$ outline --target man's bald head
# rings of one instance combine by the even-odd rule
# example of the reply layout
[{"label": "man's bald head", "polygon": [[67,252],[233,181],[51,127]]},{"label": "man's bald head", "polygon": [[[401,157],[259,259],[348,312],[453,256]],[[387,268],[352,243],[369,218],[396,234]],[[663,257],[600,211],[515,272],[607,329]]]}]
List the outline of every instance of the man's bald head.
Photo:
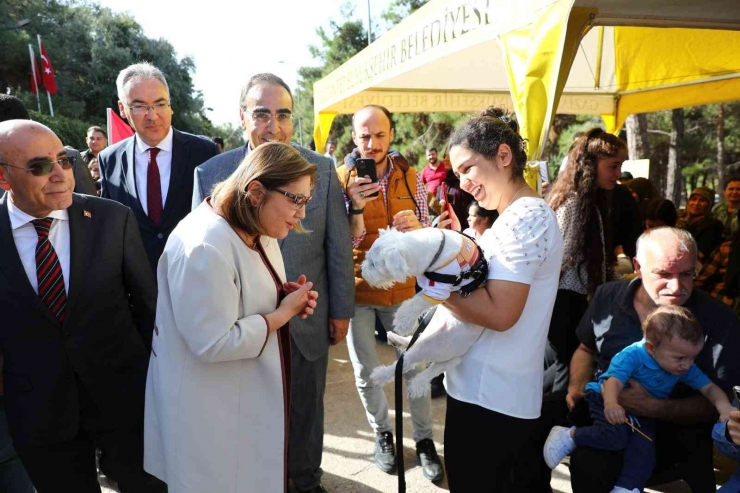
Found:
[{"label": "man's bald head", "polygon": [[9,192],[10,198],[19,209],[35,217],[44,217],[54,210],[66,209],[71,205],[74,186],[73,172],[60,139],[47,126],[28,120],[10,120],[0,123],[0,187]]},{"label": "man's bald head", "polygon": [[641,235],[637,243],[637,252],[634,262],[635,269],[642,281],[644,289],[656,305],[683,305],[692,293],[697,261],[697,245],[691,234],[684,230],[670,227],[663,227],[650,230]]},{"label": "man's bald head", "polygon": [[44,134],[50,134],[56,137],[52,130],[40,123],[29,120],[7,120],[0,123],[0,162],[5,163],[8,158],[4,157],[16,149],[23,147],[29,138]]}]

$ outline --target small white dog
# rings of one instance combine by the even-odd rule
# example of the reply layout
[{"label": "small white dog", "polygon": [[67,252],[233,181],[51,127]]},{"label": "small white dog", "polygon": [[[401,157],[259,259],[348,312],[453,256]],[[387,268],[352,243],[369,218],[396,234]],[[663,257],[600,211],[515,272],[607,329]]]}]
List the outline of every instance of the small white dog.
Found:
[{"label": "small white dog", "polygon": [[[402,304],[397,311],[394,320],[394,332],[403,336],[410,336],[417,319],[431,308],[444,302],[452,292],[460,290],[468,293],[486,281],[488,264],[473,239],[454,231],[434,228],[424,228],[402,234],[394,229],[380,231],[380,235],[368,252],[362,266],[362,277],[373,287],[387,288],[412,276],[416,276],[422,291]],[[432,320],[413,346],[404,355],[404,374],[420,363],[430,362],[430,366],[409,382],[409,397],[418,397],[430,392],[430,381],[439,374],[459,364],[461,357],[478,339],[485,328],[459,321],[445,306],[439,306]],[[388,366],[381,366],[373,370],[371,377],[377,385],[384,385],[394,379],[396,364]],[[397,345],[400,338],[389,334],[389,339]]]}]

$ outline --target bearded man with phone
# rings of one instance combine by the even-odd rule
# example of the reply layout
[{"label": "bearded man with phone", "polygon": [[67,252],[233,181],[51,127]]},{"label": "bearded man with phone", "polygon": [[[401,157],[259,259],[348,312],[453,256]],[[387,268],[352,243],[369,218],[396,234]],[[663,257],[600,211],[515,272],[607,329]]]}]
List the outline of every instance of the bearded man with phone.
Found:
[{"label": "bearded man with phone", "polygon": [[[385,107],[369,104],[354,114],[352,137],[357,148],[345,158],[345,164],[337,169],[350,219],[350,232],[354,251],[355,285],[355,317],[351,319],[347,341],[357,387],[369,422],[375,433],[374,459],[379,468],[390,475],[397,467],[387,401],[383,389],[375,385],[369,375],[380,364],[375,348],[374,328],[376,316],[387,330],[391,330],[395,313],[401,303],[415,295],[415,279],[411,278],[386,290],[371,288],[362,277],[360,268],[366,253],[378,237],[381,229],[389,227],[405,232],[430,226],[429,215],[426,201],[427,191],[416,172],[399,153],[389,150],[394,134],[392,115]],[[414,439],[424,476],[431,481],[438,482],[445,476],[432,439],[431,397],[427,396],[410,400]],[[403,375],[410,380],[417,372],[413,371]]]}]

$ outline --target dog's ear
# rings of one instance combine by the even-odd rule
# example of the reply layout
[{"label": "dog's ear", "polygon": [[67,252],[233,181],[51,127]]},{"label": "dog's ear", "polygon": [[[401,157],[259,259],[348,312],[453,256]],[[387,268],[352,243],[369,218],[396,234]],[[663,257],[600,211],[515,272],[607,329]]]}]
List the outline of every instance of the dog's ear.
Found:
[{"label": "dog's ear", "polygon": [[378,238],[367,253],[362,266],[363,277],[372,286],[386,288],[407,278],[409,266],[406,260],[407,250],[404,240],[404,234],[392,228],[382,232],[383,236]]},{"label": "dog's ear", "polygon": [[382,236],[389,232],[393,230],[393,228],[383,228],[379,230],[379,235]]}]

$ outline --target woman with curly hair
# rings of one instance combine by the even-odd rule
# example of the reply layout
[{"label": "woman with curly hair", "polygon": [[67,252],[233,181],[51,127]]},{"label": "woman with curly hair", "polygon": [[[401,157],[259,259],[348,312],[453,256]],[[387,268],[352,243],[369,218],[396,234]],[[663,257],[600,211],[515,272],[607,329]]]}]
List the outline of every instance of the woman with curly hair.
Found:
[{"label": "woman with curly hair", "polygon": [[569,154],[569,165],[559,174],[549,197],[549,204],[556,214],[564,245],[564,249],[559,286],[549,330],[549,341],[555,357],[555,379],[552,391],[566,391],[568,383],[568,369],[571,356],[578,346],[575,330],[588,304],[588,297],[594,294],[597,287],[610,279],[615,246],[614,235],[614,208],[611,193],[621,175],[621,166],[626,157],[626,144],[617,137],[599,128],[594,128],[581,135],[573,145]]}]

